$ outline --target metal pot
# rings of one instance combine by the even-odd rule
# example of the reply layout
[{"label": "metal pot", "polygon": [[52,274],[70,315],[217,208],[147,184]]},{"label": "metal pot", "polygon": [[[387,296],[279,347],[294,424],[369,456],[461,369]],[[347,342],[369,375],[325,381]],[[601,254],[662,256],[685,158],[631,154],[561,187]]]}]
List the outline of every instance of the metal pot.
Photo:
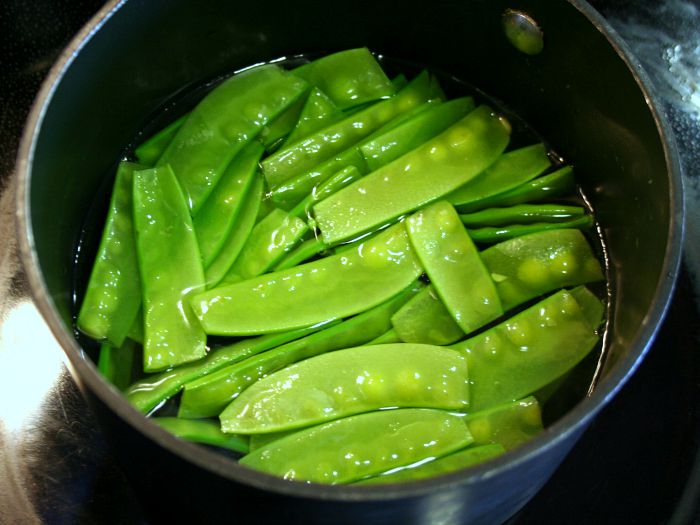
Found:
[{"label": "metal pot", "polygon": [[[485,0],[396,3],[390,2],[347,2],[324,6],[312,1],[254,3],[180,0],[112,0],[73,40],[47,78],[29,118],[18,158],[18,220],[22,256],[35,301],[70,359],[76,379],[91,402],[147,512],[154,521],[334,523],[492,523],[503,521],[525,504],[550,476],[594,416],[619,389],[644,357],[665,314],[679,265],[683,222],[682,188],[675,146],[642,71],[613,31],[592,8],[580,0]],[[482,466],[443,477],[394,488],[322,486],[291,483],[239,467],[235,462],[196,445],[180,442],[137,413],[100,375],[72,334],[74,255],[90,203],[125,146],[161,106],[182,88],[247,65],[297,53],[336,50],[365,45],[388,56],[440,68],[500,99],[555,145],[557,150],[572,164],[597,213],[607,245],[613,296],[607,342],[607,358],[598,369],[595,390],[532,442]],[[544,49],[534,56],[517,50],[504,34],[502,20],[508,8],[528,14],[544,34]]]}]

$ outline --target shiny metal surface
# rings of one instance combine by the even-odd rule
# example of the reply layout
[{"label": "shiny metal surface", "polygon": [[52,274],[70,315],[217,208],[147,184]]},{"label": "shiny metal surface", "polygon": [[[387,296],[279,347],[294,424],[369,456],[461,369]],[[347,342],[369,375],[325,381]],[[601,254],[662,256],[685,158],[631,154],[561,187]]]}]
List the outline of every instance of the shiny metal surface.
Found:
[{"label": "shiny metal surface", "polygon": [[[137,503],[121,473],[112,461],[85,403],[69,373],[61,350],[28,297],[26,281],[17,259],[14,229],[14,181],[12,173],[13,149],[2,151],[0,198],[0,523],[144,523]],[[594,2],[629,44],[652,78],[662,98],[680,146],[684,170],[688,214],[685,264],[691,275],[681,286],[694,288],[697,297],[700,289],[700,45],[700,9],[694,1],[670,0],[666,2]],[[5,123],[18,109],[14,102],[28,95],[18,92],[0,106],[0,122]],[[36,79],[45,73],[52,60],[46,57],[31,64]],[[518,523],[537,523],[542,514],[528,514],[532,504],[513,522]],[[100,4],[95,1],[80,14],[85,20]],[[13,118],[16,126],[9,131],[19,135],[23,118]],[[586,499],[586,495],[563,492],[566,497]],[[80,24],[75,25],[64,38],[70,37]],[[39,87],[35,80],[30,86]]]}]

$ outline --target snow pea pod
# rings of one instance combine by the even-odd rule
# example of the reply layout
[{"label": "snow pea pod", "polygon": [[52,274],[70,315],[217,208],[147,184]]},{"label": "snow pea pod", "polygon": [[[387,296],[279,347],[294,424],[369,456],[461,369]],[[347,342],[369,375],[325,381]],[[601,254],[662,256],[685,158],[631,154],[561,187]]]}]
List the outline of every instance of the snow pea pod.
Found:
[{"label": "snow pea pod", "polygon": [[367,345],[387,344],[398,343],[403,342],[394,329],[393,328],[388,330],[383,334],[368,342]]},{"label": "snow pea pod", "polygon": [[429,409],[398,409],[367,413],[341,419],[300,431],[275,441],[244,456],[240,461],[242,465],[292,480],[334,484],[350,482],[429,458],[443,456],[471,444],[472,438],[460,417],[439,410]]},{"label": "snow pea pod", "polygon": [[508,131],[499,118],[486,106],[480,106],[444,132],[403,156],[373,172],[314,206],[315,217],[325,242],[331,244],[348,239],[438,199],[468,181],[491,164],[502,152],[509,140]]},{"label": "snow pea pod", "polygon": [[236,221],[238,215],[244,203],[244,197],[253,182],[254,175],[263,152],[263,147],[258,141],[254,141],[247,146],[234,158],[226,169],[220,180],[198,213],[193,220],[193,224],[204,267],[208,268],[220,251]]},{"label": "snow pea pod", "polygon": [[204,290],[204,274],[196,239],[185,197],[175,176],[168,166],[133,172],[133,209],[137,252],[142,285],[144,322],[144,371],[151,372],[199,359],[206,355],[206,335],[191,310],[189,296]]},{"label": "snow pea pod", "polygon": [[469,379],[464,355],[450,348],[428,345],[398,343],[392,344],[363,346],[330,352],[301,361],[276,372],[257,382],[242,392],[220,415],[223,432],[247,434],[266,433],[305,427],[318,423],[387,407],[413,407],[451,409],[464,409],[469,406]]},{"label": "snow pea pod", "polygon": [[513,224],[496,227],[488,227],[468,229],[469,235],[474,241],[482,243],[492,243],[511,239],[533,233],[562,229],[572,229],[576,228],[585,229],[590,229],[593,225],[593,217],[590,215],[583,216],[561,222],[539,222],[528,224]]},{"label": "snow pea pod", "polygon": [[247,387],[267,375],[295,362],[330,351],[364,344],[389,329],[391,315],[413,295],[420,289],[420,284],[416,283],[381,305],[342,322],[328,327],[320,331],[244,360],[201,378],[186,385],[181,399],[179,415],[183,417],[205,417],[217,415]]},{"label": "snow pea pod", "polygon": [[137,164],[121,162],[117,170],[107,216],[100,243],[77,320],[77,326],[79,330],[97,340],[108,340],[115,347],[121,346],[135,320],[141,304],[141,290],[132,215],[133,172],[144,167]]},{"label": "snow pea pod", "polygon": [[366,108],[324,128],[313,134],[267,157],[262,163],[263,172],[270,188],[275,189],[294,177],[311,170],[322,162],[346,150],[400,114],[430,99],[432,85],[434,81],[428,73],[423,72],[395,96]]},{"label": "snow pea pod", "polygon": [[185,419],[173,417],[158,417],[151,419],[157,424],[177,437],[192,442],[214,446],[245,454],[249,452],[248,441],[247,437],[223,433],[217,423],[212,421]]},{"label": "snow pea pod", "polygon": [[409,343],[420,343],[436,345],[444,345],[453,343],[464,337],[464,332],[456,323],[438,296],[433,286],[429,285],[409,301],[393,315],[391,320],[393,328],[401,341]]},{"label": "snow pea pod", "polygon": [[411,249],[404,226],[398,224],[354,249],[289,269],[267,274],[227,286],[213,289],[193,297],[192,305],[207,333],[223,335],[247,335],[287,330],[356,314],[379,304],[403,290],[423,272]]},{"label": "snow pea pod", "polygon": [[345,109],[378,99],[392,96],[395,92],[395,87],[386,75],[378,62],[367,48],[357,48],[343,51],[325,56],[294,69],[293,73],[321,89],[341,109]]},{"label": "snow pea pod", "polygon": [[286,139],[283,147],[294,143],[331,124],[338,121],[344,116],[341,110],[329,99],[327,95],[317,88],[311,90],[295,126]]},{"label": "snow pea pod", "polygon": [[512,151],[503,154],[489,167],[476,177],[444,197],[456,207],[461,210],[466,209],[470,206],[479,206],[482,200],[502,193],[527,182],[539,175],[549,168],[551,163],[544,145],[539,143]]},{"label": "snow pea pod", "polygon": [[139,162],[147,167],[152,167],[156,163],[175,136],[182,125],[189,115],[185,114],[155,134],[145,141],[134,150],[134,153]]},{"label": "snow pea pod", "polygon": [[502,445],[492,444],[490,445],[472,446],[445,456],[429,461],[394,469],[382,474],[355,482],[358,485],[368,485],[392,483],[401,483],[430,478],[464,469],[483,462],[503,454],[505,450]]},{"label": "snow pea pod", "polygon": [[407,218],[405,222],[411,244],[415,251],[442,302],[457,324],[466,334],[503,315],[503,309],[495,285],[476,248],[460,221],[459,216],[451,204],[443,200],[430,205]]},{"label": "snow pea pod", "polygon": [[256,338],[247,338],[230,345],[212,350],[205,358],[197,362],[177,367],[145,378],[131,385],[126,393],[129,402],[140,411],[145,413],[149,412],[174,395],[188,382],[216,371],[226,366],[304,336],[327,326],[327,324],[320,324],[312,327],[261,336]]},{"label": "snow pea pod", "polygon": [[329,248],[319,238],[313,238],[306,241],[289,253],[274,267],[274,271],[279,271],[294,267]]},{"label": "snow pea pod", "polygon": [[264,146],[265,152],[270,152],[279,148],[282,144],[284,140],[292,131],[295,127],[305,103],[306,97],[301,96],[294,103],[261,130],[257,138]]},{"label": "snow pea pod", "polygon": [[538,401],[531,396],[524,399],[493,407],[489,409],[470,414],[465,417],[465,422],[474,438],[474,445],[500,444],[507,451],[528,441],[538,434],[543,431],[543,427],[540,407]]},{"label": "snow pea pod", "polygon": [[291,210],[289,214],[299,217],[304,217],[308,215],[311,207],[316,203],[324,199],[362,177],[362,174],[355,166],[351,165],[342,169],[330,178],[313,189],[310,194]]},{"label": "snow pea pod", "polygon": [[489,208],[469,214],[460,214],[460,221],[469,228],[522,224],[537,222],[559,222],[582,216],[586,212],[582,206],[576,206],[553,204],[522,204],[516,206],[501,208]]},{"label": "snow pea pod", "polygon": [[591,319],[602,320],[603,304],[587,290],[582,293],[591,299],[579,302],[572,293],[562,290],[479,335],[451,346],[466,353],[470,376],[471,411],[478,411],[519,399],[549,383],[572,368],[592,350],[598,342],[597,326],[591,326]]},{"label": "snow pea pod", "polygon": [[158,165],[170,164],[182,187],[190,210],[194,216],[219,179],[233,157],[260,132],[262,128],[291,105],[310,88],[305,81],[273,65],[264,65],[241,72],[224,81],[207,95],[192,111],[158,161]]},{"label": "snow pea pod", "polygon": [[100,373],[118,389],[122,391],[127,389],[131,383],[131,379],[136,352],[136,343],[129,339],[125,339],[121,347],[117,349],[107,342],[101,345],[97,366]]}]

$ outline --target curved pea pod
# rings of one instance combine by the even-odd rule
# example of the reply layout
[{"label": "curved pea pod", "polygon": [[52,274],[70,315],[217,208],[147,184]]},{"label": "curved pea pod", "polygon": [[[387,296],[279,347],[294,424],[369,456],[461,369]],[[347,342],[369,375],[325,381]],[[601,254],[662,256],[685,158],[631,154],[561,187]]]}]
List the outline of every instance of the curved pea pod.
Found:
[{"label": "curved pea pod", "polygon": [[262,128],[291,105],[309,89],[308,83],[274,65],[264,65],[241,72],[226,80],[209,93],[192,111],[158,161],[158,166],[170,164],[182,187],[190,210],[194,216],[218,181],[231,160],[248,142],[252,141]]},{"label": "curved pea pod", "polygon": [[539,222],[528,224],[512,224],[503,226],[493,227],[473,228],[467,230],[470,236],[475,242],[484,243],[491,243],[503,241],[539,232],[563,229],[571,229],[575,228],[589,230],[594,224],[592,215],[586,215],[561,222]]},{"label": "curved pea pod", "polygon": [[315,237],[306,241],[289,253],[274,267],[274,271],[281,271],[298,265],[327,249],[329,247],[319,239]]},{"label": "curved pea pod", "polygon": [[401,483],[431,478],[461,470],[489,460],[503,454],[505,450],[502,445],[494,444],[488,445],[472,446],[445,456],[428,461],[391,470],[385,473],[356,482],[357,485],[368,485],[394,483]]},{"label": "curved pea pod", "polygon": [[[583,359],[598,343],[597,327],[592,327],[590,322],[592,318],[602,319],[603,309],[602,303],[594,296],[580,304],[569,291],[562,290],[479,335],[451,346],[466,353],[470,376],[470,410],[479,411],[524,397],[564,374]],[[582,306],[592,311],[587,313]],[[580,293],[593,295],[586,291]]]},{"label": "curved pea pod", "polygon": [[397,409],[362,414],[334,421],[294,433],[256,450],[241,458],[240,463],[248,467],[292,480],[332,484],[351,482],[392,469],[430,458],[446,455],[471,443],[472,438],[460,417],[439,410],[427,409]]},{"label": "curved pea pod", "polygon": [[335,351],[310,358],[287,367],[259,381],[242,392],[220,415],[222,429],[226,432],[246,434],[277,432],[283,430],[305,427],[317,423],[386,407],[414,407],[452,409],[465,409],[469,404],[469,381],[465,357],[453,349],[437,346],[399,343],[367,346]]},{"label": "curved pea pod", "polygon": [[117,170],[108,212],[99,247],[77,320],[77,326],[80,331],[97,340],[107,340],[115,347],[121,346],[135,320],[141,304],[141,289],[132,215],[133,172],[144,167],[137,164],[121,162]]},{"label": "curved pea pod", "polygon": [[294,69],[293,73],[323,90],[340,109],[345,109],[378,99],[392,96],[395,92],[395,87],[386,75],[378,62],[367,48],[358,48],[343,51],[325,56]]},{"label": "curved pea pod", "polygon": [[523,204],[510,207],[496,208],[489,208],[469,214],[460,214],[460,220],[466,227],[471,228],[534,223],[541,222],[560,222],[567,221],[584,215],[585,211],[583,207],[557,204]]},{"label": "curved pea pod", "polygon": [[550,167],[551,163],[543,144],[539,143],[505,153],[498,158],[494,163],[477,176],[446,196],[445,199],[460,210],[466,211],[471,207],[481,207],[481,201],[515,188],[533,179]]},{"label": "curved pea pod", "polygon": [[179,412],[180,417],[205,417],[217,415],[246,388],[267,375],[295,362],[330,351],[364,344],[389,329],[391,315],[423,286],[417,282],[388,301],[372,309],[337,324],[328,326],[322,330],[310,335],[249,358],[187,384],[182,395]]},{"label": "curved pea pod", "polygon": [[175,136],[182,125],[189,115],[185,114],[146,140],[135,149],[134,153],[140,164],[150,167],[156,163]]},{"label": "curved pea pod", "polygon": [[342,169],[332,176],[327,180],[313,189],[310,194],[290,211],[290,215],[301,217],[308,215],[311,207],[316,203],[324,199],[362,177],[362,174],[355,166],[351,165]]},{"label": "curved pea pod", "polygon": [[247,338],[230,345],[212,350],[205,358],[197,362],[177,367],[154,375],[150,375],[131,385],[126,392],[129,402],[141,412],[147,413],[156,408],[162,403],[179,392],[185,384],[198,378],[214,372],[228,365],[299,338],[324,328],[326,324],[291,331],[265,335],[255,338]]},{"label": "curved pea pod", "polygon": [[307,98],[302,96],[298,98],[295,102],[262,129],[257,138],[263,145],[266,152],[270,152],[276,150],[282,145],[283,141],[292,131],[295,127],[302,111]]},{"label": "curved pea pod", "polygon": [[348,239],[414,210],[447,194],[474,177],[495,161],[507,145],[509,138],[508,131],[498,117],[486,106],[480,106],[444,132],[403,156],[373,172],[314,206],[315,217],[325,242],[331,244]]},{"label": "curved pea pod", "polygon": [[347,317],[373,307],[387,300],[407,287],[423,272],[411,249],[403,224],[388,229],[355,249],[285,270],[264,275],[245,281],[207,291],[191,298],[193,307],[207,333],[222,335],[245,335],[274,332],[312,325],[319,322]]},{"label": "curved pea pod", "polygon": [[536,398],[530,396],[524,399],[501,405],[482,411],[472,413],[465,417],[465,422],[474,438],[474,445],[500,444],[507,451],[528,441],[543,431],[543,427],[540,407]]},{"label": "curved pea pod", "polygon": [[341,119],[344,115],[328,97],[327,95],[317,88],[313,88],[310,93],[301,112],[300,116],[293,129],[285,140],[284,147],[304,138],[313,133]]},{"label": "curved pea pod", "polygon": [[191,310],[189,296],[204,290],[204,276],[200,254],[185,197],[171,169],[167,166],[134,172],[133,187],[134,221],[139,268],[142,284],[144,321],[144,371],[151,372],[199,359],[206,355],[206,335]]},{"label": "curved pea pod", "polygon": [[499,296],[505,310],[509,309],[541,295],[563,287],[579,285],[602,280],[604,276],[599,262],[592,252],[591,246],[579,230],[561,229],[535,233],[499,243],[481,252],[481,258],[494,279]]},{"label": "curved pea pod", "polygon": [[444,345],[454,343],[464,337],[464,332],[456,323],[439,298],[433,286],[429,285],[422,290],[393,315],[391,319],[394,331],[401,341],[409,343],[420,343],[436,345]]},{"label": "curved pea pod", "polygon": [[221,249],[233,227],[245,201],[244,197],[253,182],[258,163],[263,153],[263,146],[259,143],[254,141],[243,149],[231,162],[218,183],[198,213],[193,220],[193,224],[204,267],[209,267]]},{"label": "curved pea pod", "polygon": [[447,201],[438,201],[419,211],[406,219],[405,223],[411,243],[439,297],[459,327],[466,333],[470,332],[499,317],[503,311],[496,287],[475,246],[460,221],[458,214]]},{"label": "curved pea pod", "polygon": [[172,417],[158,417],[151,420],[177,437],[189,441],[223,448],[244,454],[248,453],[249,450],[247,437],[223,433],[217,423],[213,421],[184,419]]}]

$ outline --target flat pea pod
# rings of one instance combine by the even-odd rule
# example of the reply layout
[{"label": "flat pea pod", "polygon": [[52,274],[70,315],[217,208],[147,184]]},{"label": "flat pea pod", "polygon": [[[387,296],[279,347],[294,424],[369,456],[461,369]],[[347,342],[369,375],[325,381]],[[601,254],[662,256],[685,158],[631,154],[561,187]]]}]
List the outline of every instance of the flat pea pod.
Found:
[{"label": "flat pea pod", "polygon": [[156,417],[151,420],[177,437],[192,442],[214,446],[230,450],[244,454],[248,453],[249,450],[247,437],[223,433],[216,422],[212,421],[200,420],[184,419],[173,417]]},{"label": "flat pea pod", "polygon": [[469,414],[465,418],[465,422],[474,438],[474,445],[482,445],[497,444],[502,446],[506,450],[512,449],[528,441],[543,431],[542,417],[539,403],[533,396],[523,399],[490,408],[486,410]]},{"label": "flat pea pod", "polygon": [[168,166],[133,172],[133,207],[137,252],[142,285],[144,321],[144,371],[151,372],[196,360],[206,356],[206,335],[192,312],[188,298],[204,289],[204,275],[200,254],[185,197],[175,176]]},{"label": "flat pea pod", "polygon": [[366,344],[370,345],[383,344],[399,343],[404,342],[398,335],[393,328],[388,330],[383,334],[373,339]]},{"label": "flat pea pod", "polygon": [[467,334],[502,315],[503,309],[495,285],[476,248],[463,226],[455,209],[446,201],[438,201],[408,217],[405,222],[410,241],[414,249],[438,295],[458,326]]},{"label": "flat pea pod", "polygon": [[517,187],[533,179],[550,167],[551,163],[544,145],[539,143],[505,153],[498,158],[494,163],[477,176],[449,194],[445,198],[457,208],[466,212],[470,207],[484,207],[480,202]]},{"label": "flat pea pod", "polygon": [[193,307],[207,333],[221,335],[248,335],[281,331],[312,325],[319,322],[347,317],[373,307],[387,300],[407,287],[422,273],[422,269],[411,248],[403,224],[388,229],[355,249],[282,271],[267,274],[248,280],[204,292],[191,298]]},{"label": "flat pea pod", "polygon": [[341,119],[344,115],[340,109],[331,101],[325,93],[317,88],[311,90],[295,126],[286,139],[283,147],[294,143],[327,126]]},{"label": "flat pea pod", "polygon": [[108,343],[101,344],[97,366],[100,373],[118,389],[122,391],[128,388],[131,382],[133,366],[137,351],[135,342],[126,338],[121,347],[116,348]]},{"label": "flat pea pod", "polygon": [[294,433],[256,450],[241,458],[240,463],[245,466],[291,480],[331,484],[348,483],[395,468],[410,464],[429,458],[443,456],[471,444],[472,438],[460,417],[439,410],[410,408],[372,412],[344,418]]},{"label": "flat pea pod", "polygon": [[222,431],[245,434],[266,433],[305,427],[313,424],[387,407],[415,407],[449,409],[465,409],[469,404],[469,381],[465,357],[452,349],[439,346],[398,343],[374,345],[338,350],[313,357],[287,367],[264,378],[243,391],[220,415]]},{"label": "flat pea pod", "polygon": [[584,207],[556,204],[522,204],[509,207],[489,208],[469,214],[460,214],[460,220],[467,228],[473,228],[543,222],[558,222],[567,221],[584,215],[585,211]]},{"label": "flat pea pod", "polygon": [[[541,176],[505,191],[499,190],[499,193],[487,195],[479,199],[472,200],[462,204],[454,204],[460,213],[468,213],[495,206],[511,206],[528,202],[554,198],[571,193],[575,188],[575,184],[572,167],[566,166],[549,174]],[[446,198],[452,202],[456,200],[449,196]]]},{"label": "flat pea pod", "polygon": [[204,377],[186,384],[180,403],[179,413],[180,417],[205,417],[219,415],[226,406],[249,386],[267,375],[295,362],[330,351],[364,344],[390,328],[390,316],[420,289],[421,284],[415,283],[395,297],[372,309],[337,324],[331,325],[315,333],[236,363]]},{"label": "flat pea pod", "polygon": [[157,165],[170,165],[182,187],[190,210],[194,216],[214,187],[231,160],[248,142],[252,141],[262,128],[291,105],[310,88],[306,82],[274,65],[263,65],[239,73],[224,81],[207,95],[192,111],[158,161]]},{"label": "flat pea pod", "polygon": [[109,205],[107,217],[100,243],[77,320],[78,329],[92,338],[98,340],[107,340],[115,347],[121,346],[135,320],[141,304],[141,290],[132,214],[133,172],[144,167],[137,164],[121,162],[118,168]]},{"label": "flat pea pod", "polygon": [[[579,303],[571,292],[562,290],[479,335],[451,346],[465,352],[469,366],[471,403],[470,410],[478,411],[522,398],[554,380],[580,362],[595,346],[599,339],[595,329],[590,323],[591,318],[602,319],[603,304],[593,296],[589,302]],[[582,307],[592,310],[588,314]],[[585,295],[593,295],[586,291]]]},{"label": "flat pea pod", "polygon": [[314,237],[305,241],[295,249],[290,252],[274,267],[274,271],[279,271],[294,267],[300,264],[314,256],[328,249],[328,246],[319,239]]},{"label": "flat pea pod", "polygon": [[509,140],[508,131],[499,118],[486,106],[480,106],[444,132],[403,156],[373,172],[314,206],[313,211],[325,243],[332,244],[348,239],[438,199],[468,181],[489,166],[502,152]]},{"label": "flat pea pod", "polygon": [[378,62],[367,48],[358,48],[346,50],[323,57],[294,69],[293,73],[321,89],[341,109],[345,109],[378,99],[394,95],[395,87],[386,75]]},{"label": "flat pea pod", "polygon": [[146,140],[135,149],[134,153],[139,163],[147,167],[152,167],[156,163],[177,133],[180,128],[189,115],[185,114]]},{"label": "flat pea pod", "polygon": [[602,280],[604,276],[599,262],[585,237],[579,230],[566,229],[536,232],[499,243],[481,252],[481,257],[495,281],[497,290],[503,306],[507,310],[546,293],[568,286],[574,286]]},{"label": "flat pea pod", "polygon": [[393,469],[389,472],[355,482],[356,485],[370,485],[394,483],[402,483],[431,478],[465,469],[472,466],[485,462],[504,453],[505,449],[500,444],[470,446],[464,449],[433,460],[403,467],[399,469]]},{"label": "flat pea pod", "polygon": [[239,213],[245,201],[244,197],[253,182],[258,163],[263,153],[263,146],[254,140],[248,145],[234,158],[226,169],[220,180],[198,213],[193,220],[193,224],[204,267],[209,267],[221,249],[235,223]]},{"label": "flat pea pod", "polygon": [[401,341],[409,343],[420,343],[436,345],[452,344],[464,337],[464,332],[456,323],[438,296],[433,286],[429,284],[393,315],[391,320],[394,331]]},{"label": "flat pea pod", "polygon": [[290,211],[290,215],[301,217],[307,216],[311,207],[316,203],[324,199],[362,177],[362,174],[355,166],[351,165],[342,169],[327,180],[313,189],[310,194]]},{"label": "flat pea pod", "polygon": [[490,243],[499,242],[533,233],[562,229],[570,229],[577,228],[589,230],[594,224],[592,215],[584,215],[573,219],[560,222],[537,222],[529,224],[513,224],[495,227],[470,228],[468,231],[470,236],[475,242],[484,243]]},{"label": "flat pea pod", "polygon": [[295,127],[305,103],[306,97],[301,96],[295,102],[262,129],[257,138],[258,141],[262,143],[266,152],[274,151],[282,146],[283,141],[292,131]]},{"label": "flat pea pod", "polygon": [[214,372],[226,366],[309,334],[328,326],[328,323],[311,327],[257,337],[244,339],[230,345],[212,350],[205,358],[197,362],[181,366],[156,374],[148,376],[131,385],[126,392],[129,402],[137,409],[142,412],[147,413],[157,408],[165,401],[179,392],[185,384],[198,378]]}]

